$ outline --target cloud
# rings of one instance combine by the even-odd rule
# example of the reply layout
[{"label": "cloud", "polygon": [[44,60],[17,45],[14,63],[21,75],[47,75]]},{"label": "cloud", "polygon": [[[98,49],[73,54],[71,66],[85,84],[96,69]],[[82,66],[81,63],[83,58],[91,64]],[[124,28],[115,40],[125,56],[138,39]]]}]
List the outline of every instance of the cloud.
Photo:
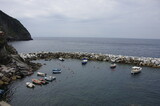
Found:
[{"label": "cloud", "polygon": [[[0,0],[0,6],[3,11],[12,16],[18,19],[27,26],[30,31],[34,34],[41,35],[48,33],[51,37],[52,35],[71,36],[77,35],[86,36],[86,35],[91,36],[100,35],[104,37],[114,36],[116,37],[120,37],[124,35],[129,37],[133,37],[133,32],[135,37],[146,37],[146,35],[149,37],[153,37],[152,33],[154,33],[155,37],[160,33],[159,29],[160,27],[160,5],[159,7],[160,1],[158,0]],[[52,30],[52,28],[55,29],[56,30]],[[136,33],[133,31],[137,31]]]},{"label": "cloud", "polygon": [[[39,17],[39,16],[44,17],[42,16],[48,17],[51,15],[58,15],[63,16],[68,18],[81,19],[89,19],[93,18],[102,17],[108,14],[116,7],[117,3],[117,2],[109,0],[51,0],[53,1],[49,0],[8,0],[10,1],[2,0],[3,4],[8,5],[8,3],[12,3],[8,7],[7,5],[8,9],[6,8],[10,14],[15,14],[13,15],[19,18],[20,17],[26,17],[30,18]],[[13,13],[15,12],[16,14]]]},{"label": "cloud", "polygon": [[16,17],[17,18],[44,18],[48,17],[57,18],[61,18],[66,17],[64,18],[70,19],[68,18],[79,20],[106,19],[106,18],[109,19],[115,18],[119,16],[123,17],[123,15],[131,15],[135,13],[140,13],[135,16],[142,16],[141,13],[147,11],[151,13],[154,9],[154,6],[158,7],[157,9],[159,9],[158,4],[156,3],[160,3],[158,0],[120,0],[122,1],[116,0],[1,0],[0,2],[1,2],[0,6],[5,9],[8,13]]}]

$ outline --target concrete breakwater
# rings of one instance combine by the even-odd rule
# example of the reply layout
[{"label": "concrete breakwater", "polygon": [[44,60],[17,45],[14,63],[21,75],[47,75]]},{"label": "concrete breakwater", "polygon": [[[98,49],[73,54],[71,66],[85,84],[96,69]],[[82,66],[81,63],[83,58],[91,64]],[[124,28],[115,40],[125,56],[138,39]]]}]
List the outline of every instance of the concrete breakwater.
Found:
[{"label": "concrete breakwater", "polygon": [[91,53],[75,52],[45,52],[41,51],[43,52],[31,53],[20,53],[20,56],[25,60],[31,60],[46,59],[44,60],[55,59],[61,57],[68,59],[68,58],[75,59],[83,59],[81,58],[86,57],[89,59],[87,60],[100,61],[109,61],[107,62],[115,61],[117,63],[134,64],[134,65],[143,66],[151,67],[160,68],[160,58],[144,57],[128,56],[117,55],[107,54],[101,54]]}]

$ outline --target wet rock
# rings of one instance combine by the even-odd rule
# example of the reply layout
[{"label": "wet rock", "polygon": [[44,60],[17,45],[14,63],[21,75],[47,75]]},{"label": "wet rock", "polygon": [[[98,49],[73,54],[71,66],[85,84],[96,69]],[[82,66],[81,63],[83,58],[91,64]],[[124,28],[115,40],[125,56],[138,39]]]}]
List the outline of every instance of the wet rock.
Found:
[{"label": "wet rock", "polygon": [[5,75],[3,73],[0,73],[0,78],[1,78]]},{"label": "wet rock", "polygon": [[4,85],[9,85],[9,82],[4,82],[3,86]]},{"label": "wet rock", "polygon": [[16,75],[16,79],[21,79],[22,77],[18,75]]},{"label": "wet rock", "polygon": [[11,80],[16,80],[17,78],[17,76],[13,76],[12,75]]},{"label": "wet rock", "polygon": [[9,82],[8,83],[11,81],[10,78],[9,78],[5,76],[3,76],[1,80],[5,82]]},{"label": "wet rock", "polygon": [[4,83],[1,79],[0,81],[0,85],[1,87]]}]

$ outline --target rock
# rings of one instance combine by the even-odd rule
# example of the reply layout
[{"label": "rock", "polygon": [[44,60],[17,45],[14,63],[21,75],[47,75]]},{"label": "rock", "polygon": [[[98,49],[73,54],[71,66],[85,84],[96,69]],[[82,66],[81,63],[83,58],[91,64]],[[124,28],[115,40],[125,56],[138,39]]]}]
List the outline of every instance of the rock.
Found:
[{"label": "rock", "polygon": [[4,75],[5,74],[0,73],[0,77],[1,79]]},{"label": "rock", "polygon": [[16,79],[21,79],[23,77],[16,75]]},{"label": "rock", "polygon": [[1,80],[5,82],[10,82],[10,78],[5,77],[4,75]]},{"label": "rock", "polygon": [[14,40],[32,40],[31,36],[27,29],[16,19],[11,17],[12,16],[9,16],[0,10],[0,24],[3,29],[3,30],[6,34],[7,36],[7,40],[11,41]]},{"label": "rock", "polygon": [[1,87],[4,83],[1,79],[0,81],[0,85]]},{"label": "rock", "polygon": [[12,76],[11,78],[12,80],[16,80],[17,78],[17,76]]},{"label": "rock", "polygon": [[4,85],[8,85],[10,83],[8,82],[4,82]]},{"label": "rock", "polygon": [[11,106],[11,105],[3,101],[0,101],[0,106]]},{"label": "rock", "polygon": [[35,53],[31,53],[25,54],[21,54],[22,58],[29,60],[42,59],[48,59],[46,60],[50,59],[62,57],[65,58],[82,59],[83,57],[87,57],[89,60],[100,61],[114,61],[118,63],[122,63],[129,64],[139,65],[151,67],[159,67],[160,69],[160,58],[143,57],[129,56],[116,55],[108,54],[101,54],[89,53],[73,52],[74,53],[67,52],[69,53],[65,52],[52,52],[54,53],[50,52],[39,52]]}]

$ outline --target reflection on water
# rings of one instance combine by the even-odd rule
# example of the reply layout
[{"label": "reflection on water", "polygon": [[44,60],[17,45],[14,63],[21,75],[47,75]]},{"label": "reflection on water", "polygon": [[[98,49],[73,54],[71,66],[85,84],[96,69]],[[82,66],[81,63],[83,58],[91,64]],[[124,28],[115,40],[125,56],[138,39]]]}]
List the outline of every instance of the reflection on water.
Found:
[{"label": "reflection on water", "polygon": [[82,105],[89,106],[106,106],[115,105],[119,106],[130,105],[155,106],[160,103],[160,81],[158,80],[160,76],[160,72],[155,68],[151,68],[143,67],[142,73],[135,76],[131,75],[130,72],[132,65],[117,64],[117,67],[114,69],[110,69],[110,63],[106,62],[98,62],[90,61],[85,65],[81,65],[81,60],[68,59],[63,62],[57,60],[45,61],[43,60],[37,61],[47,65],[45,65],[38,71],[47,73],[48,75],[52,75],[52,68],[62,68],[62,74],[53,74],[58,78],[54,81],[46,85],[37,86],[33,89],[27,88],[25,85],[26,82],[31,81],[32,78],[41,78],[36,75],[36,72],[32,75],[21,80],[18,80],[12,83],[9,87],[8,93],[6,95],[7,100],[11,105],[16,106],[54,106],[52,105],[59,106],[84,106]]}]

